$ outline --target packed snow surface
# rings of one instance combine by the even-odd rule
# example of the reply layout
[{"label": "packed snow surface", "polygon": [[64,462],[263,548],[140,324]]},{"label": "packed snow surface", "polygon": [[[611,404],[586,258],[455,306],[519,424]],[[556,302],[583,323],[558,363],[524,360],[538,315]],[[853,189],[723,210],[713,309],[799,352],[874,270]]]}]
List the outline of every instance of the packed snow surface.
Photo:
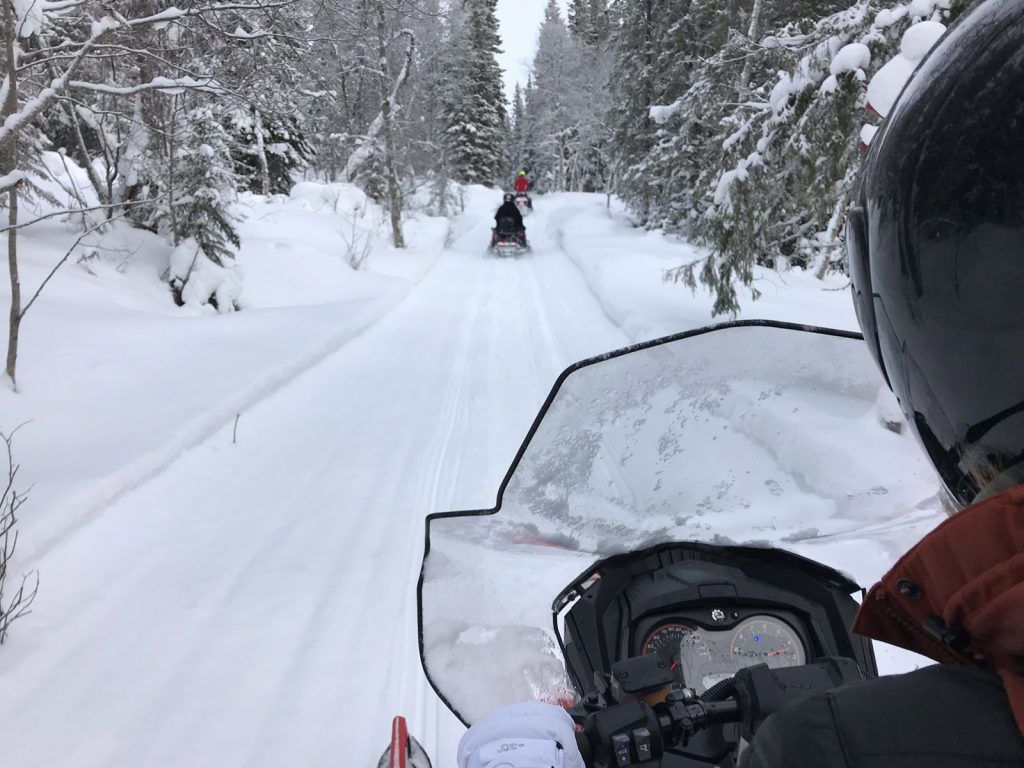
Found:
[{"label": "packed snow surface", "polygon": [[[311,185],[288,197],[243,199],[240,312],[220,315],[207,308],[175,308],[160,277],[171,251],[152,234],[116,227],[64,267],[25,316],[17,393],[0,387],[0,427],[7,431],[26,421],[14,444],[26,489],[16,570],[38,569],[42,585],[32,614],[18,622],[0,653],[0,737],[3,766],[372,766],[387,740],[391,715],[403,712],[439,767],[452,765],[460,728],[427,685],[418,661],[415,598],[427,513],[492,506],[499,483],[558,372],[576,360],[636,341],[709,324],[712,296],[661,281],[663,270],[706,255],[685,243],[632,228],[621,211],[594,195],[538,196],[527,225],[534,252],[519,260],[499,260],[483,253],[499,192],[467,188],[465,210],[452,222],[420,216],[407,223],[408,250],[389,249],[381,212],[350,187]],[[746,315],[853,329],[856,323],[844,279],[760,270],[756,279],[764,298],[743,304]],[[863,560],[859,577],[873,579],[940,517],[927,505],[879,521],[875,538],[837,531],[826,547]],[[55,218],[22,236],[23,286],[30,291],[77,237],[77,230]],[[883,670],[912,669],[917,659],[880,650]],[[344,258],[369,245],[366,268],[355,272]],[[897,450],[918,450],[905,435]]]}]

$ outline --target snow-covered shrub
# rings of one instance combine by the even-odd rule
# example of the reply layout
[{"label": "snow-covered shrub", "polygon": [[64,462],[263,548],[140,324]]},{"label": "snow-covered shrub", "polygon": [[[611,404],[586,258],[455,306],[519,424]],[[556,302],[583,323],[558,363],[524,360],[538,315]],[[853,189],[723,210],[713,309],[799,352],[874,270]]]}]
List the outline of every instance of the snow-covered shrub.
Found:
[{"label": "snow-covered shrub", "polygon": [[[233,223],[237,220],[230,209],[237,196],[227,133],[210,107],[204,106],[191,110],[186,117],[186,138],[175,151],[175,171],[168,190],[170,198],[159,222],[171,235],[177,246],[168,275],[174,298],[180,304],[209,302],[222,311],[230,311],[238,294],[223,288],[225,280],[219,272],[212,272],[211,267],[222,269],[230,267],[234,260],[234,250],[241,244]],[[187,255],[189,243],[194,243],[195,255]],[[222,299],[229,296],[231,306],[224,306]],[[193,287],[187,285],[192,280],[197,281]]]},{"label": "snow-covered shrub", "polygon": [[237,302],[242,286],[242,274],[240,268],[229,261],[218,263],[210,258],[195,238],[186,238],[171,253],[168,274],[168,278],[176,299],[180,305],[197,307],[208,303],[222,312],[230,312],[237,308]]}]

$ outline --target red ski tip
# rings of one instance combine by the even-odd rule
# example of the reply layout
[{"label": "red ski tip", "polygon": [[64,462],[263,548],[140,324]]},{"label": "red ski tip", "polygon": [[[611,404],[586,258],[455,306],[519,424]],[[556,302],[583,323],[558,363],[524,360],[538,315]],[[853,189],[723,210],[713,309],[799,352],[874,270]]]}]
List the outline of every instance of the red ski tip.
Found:
[{"label": "red ski tip", "polygon": [[395,716],[392,723],[390,743],[378,762],[377,768],[431,768],[431,763],[425,751],[415,738],[409,735],[406,719],[402,716]]}]

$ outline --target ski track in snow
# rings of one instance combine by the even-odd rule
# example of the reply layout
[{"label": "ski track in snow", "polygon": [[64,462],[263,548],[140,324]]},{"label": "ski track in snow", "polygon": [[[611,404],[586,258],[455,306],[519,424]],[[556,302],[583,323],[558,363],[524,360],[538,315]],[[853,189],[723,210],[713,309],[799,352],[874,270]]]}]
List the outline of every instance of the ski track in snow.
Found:
[{"label": "ski track in snow", "polygon": [[517,260],[501,260],[484,254],[493,210],[490,200],[474,200],[448,250],[402,302],[334,350],[260,392],[249,404],[244,432],[233,446],[229,423],[168,452],[166,461],[117,491],[108,505],[46,548],[37,561],[44,582],[33,614],[22,622],[0,656],[0,720],[5,766],[364,766],[374,764],[387,739],[392,714],[404,713],[439,767],[454,764],[454,746],[462,728],[437,700],[421,672],[417,646],[415,589],[422,554],[424,517],[434,511],[491,506],[498,484],[557,374],[571,362],[631,342],[609,319],[556,241],[560,218],[541,203],[527,222],[534,252]]}]

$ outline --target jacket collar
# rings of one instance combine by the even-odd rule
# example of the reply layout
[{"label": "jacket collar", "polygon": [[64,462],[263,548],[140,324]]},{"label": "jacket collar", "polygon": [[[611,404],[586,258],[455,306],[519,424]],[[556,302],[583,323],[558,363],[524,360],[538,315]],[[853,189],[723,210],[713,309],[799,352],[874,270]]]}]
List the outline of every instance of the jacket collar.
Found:
[{"label": "jacket collar", "polygon": [[1024,735],[1024,485],[974,505],[946,520],[903,556],[889,572],[869,592],[853,624],[855,633],[920,653],[945,664],[980,664],[994,667],[1002,678],[1020,731]]}]

